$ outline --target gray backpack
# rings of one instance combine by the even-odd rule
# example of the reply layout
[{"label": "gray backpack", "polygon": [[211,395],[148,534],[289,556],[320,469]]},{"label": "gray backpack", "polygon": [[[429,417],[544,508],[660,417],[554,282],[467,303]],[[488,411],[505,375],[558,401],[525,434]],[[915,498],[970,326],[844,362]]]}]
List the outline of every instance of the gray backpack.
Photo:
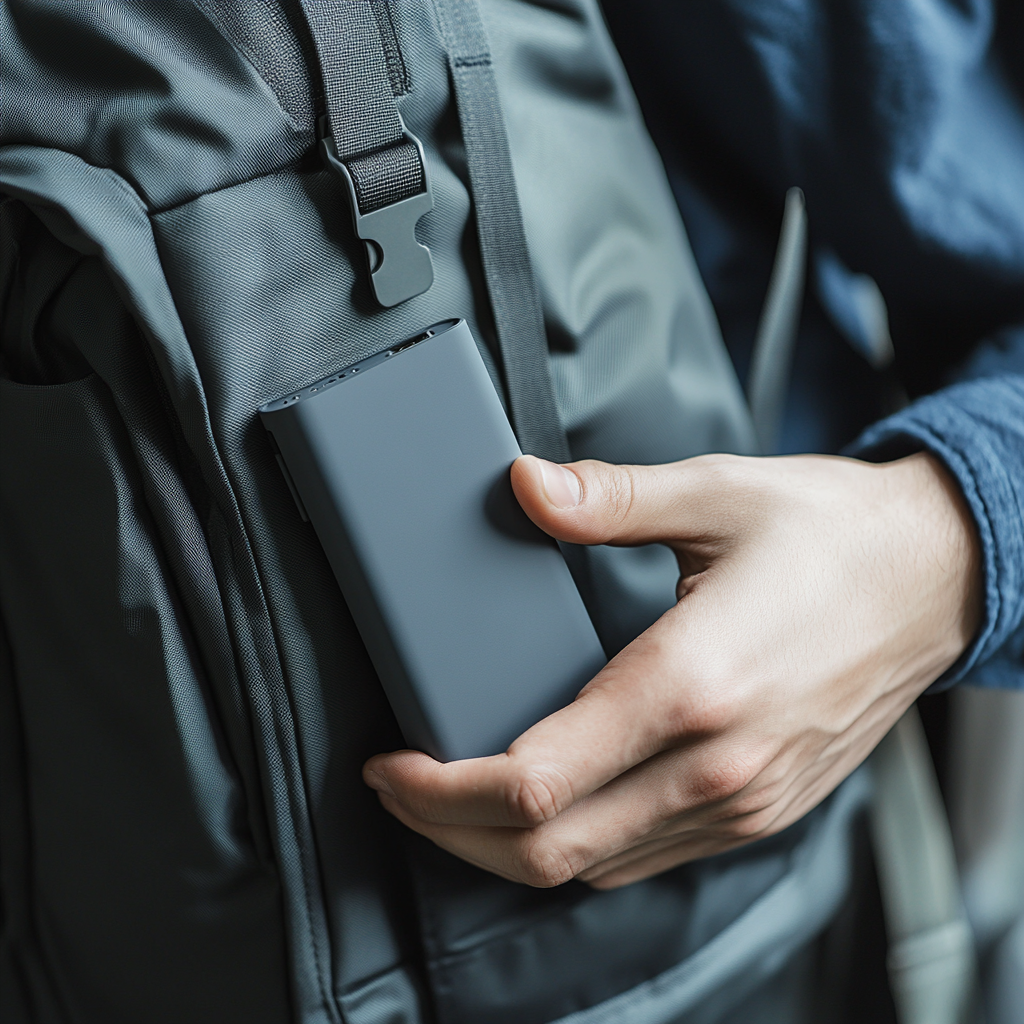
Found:
[{"label": "gray backpack", "polygon": [[[697,273],[664,175],[593,1],[468,0],[167,0],[104,0],[89,5],[11,0],[0,9],[2,104],[0,163],[0,677],[2,738],[0,1014],[6,1022],[401,1024],[521,1024],[712,1019],[744,999],[825,925],[844,895],[851,869],[848,840],[868,793],[862,772],[793,829],[764,843],[611,893],[572,883],[549,892],[513,885],[454,859],[391,821],[359,779],[363,760],[402,741],[312,529],[300,520],[255,412],[261,404],[450,316],[469,320],[524,450],[552,457],[659,463],[711,450],[753,452],[755,431]],[[664,549],[576,551],[573,568],[606,648],[619,650],[673,602],[676,563]],[[795,308],[791,289],[767,319],[780,338]]]}]

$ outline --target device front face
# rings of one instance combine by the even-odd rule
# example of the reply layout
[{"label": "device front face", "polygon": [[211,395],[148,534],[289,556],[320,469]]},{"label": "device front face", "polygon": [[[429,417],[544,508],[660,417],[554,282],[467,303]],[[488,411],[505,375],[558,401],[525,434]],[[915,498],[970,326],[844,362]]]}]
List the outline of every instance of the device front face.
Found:
[{"label": "device front face", "polygon": [[334,379],[271,403],[260,412],[275,437],[297,493],[320,538],[409,742],[444,760],[498,753],[531,724],[567,703],[604,663],[604,654],[558,547],[525,517],[510,488],[508,472],[520,450],[466,323],[449,321],[336,374]]}]

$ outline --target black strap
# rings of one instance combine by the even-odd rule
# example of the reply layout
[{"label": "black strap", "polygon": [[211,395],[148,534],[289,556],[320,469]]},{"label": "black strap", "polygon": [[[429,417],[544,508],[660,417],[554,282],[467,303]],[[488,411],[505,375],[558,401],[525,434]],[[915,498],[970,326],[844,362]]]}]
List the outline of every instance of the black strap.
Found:
[{"label": "black strap", "polygon": [[523,451],[562,463],[570,458],[567,441],[558,416],[550,374],[549,355],[539,294],[531,266],[489,46],[476,0],[434,0],[446,45],[466,152],[482,260],[500,346],[513,424]]},{"label": "black strap", "polygon": [[371,0],[302,0],[302,6],[316,46],[323,77],[329,128],[338,157],[346,166],[352,177],[361,214],[366,214],[424,191],[426,178],[418,147],[407,137],[396,106],[389,61],[384,50],[378,19]]},{"label": "black strap", "polygon": [[394,97],[407,88],[407,79],[386,0],[302,0],[302,8],[320,61],[327,110],[320,146],[326,166],[338,176],[349,196],[356,235],[365,241],[371,284],[377,302],[391,307],[427,290],[434,280],[430,251],[416,240],[415,227],[419,219],[433,207],[421,144],[404,128]]}]

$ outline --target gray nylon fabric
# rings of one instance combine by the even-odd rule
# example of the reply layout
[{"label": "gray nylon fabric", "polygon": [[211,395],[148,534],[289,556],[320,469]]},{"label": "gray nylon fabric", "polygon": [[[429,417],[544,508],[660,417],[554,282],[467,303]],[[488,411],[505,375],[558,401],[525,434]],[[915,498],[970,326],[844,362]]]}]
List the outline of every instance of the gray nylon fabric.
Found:
[{"label": "gray nylon fabric", "polygon": [[[605,894],[574,883],[549,891],[518,887],[458,861],[396,825],[359,780],[364,758],[402,743],[351,619],[311,530],[300,521],[254,411],[264,402],[451,315],[468,318],[497,385],[502,358],[474,237],[470,173],[433,6],[416,0],[393,6],[410,88],[397,101],[404,122],[423,141],[436,205],[418,227],[435,260],[435,286],[392,310],[374,303],[339,182],[305,157],[315,143],[243,56],[194,6],[12,0],[1,9],[3,103],[0,190],[25,205],[18,228],[37,293],[0,258],[5,316],[15,292],[38,330],[4,330],[0,448],[18,473],[0,475],[0,608],[10,658],[0,661],[4,714],[0,843],[5,916],[0,972],[4,1020],[201,1021],[293,1020],[302,1024],[537,1024],[578,1013],[596,1020],[712,1020],[724,1013],[751,961],[732,953],[739,931],[758,949],[794,950],[825,918],[846,884],[840,849],[865,797],[854,779],[818,810],[773,840]],[[573,456],[637,462],[668,461],[709,450],[752,451],[753,432],[660,167],[593,4],[487,0],[481,5],[550,355],[554,402]],[[607,646],[622,645],[671,603],[676,568],[661,549],[594,549],[595,618]],[[86,259],[113,287],[66,293],[42,271],[71,271]],[[69,252],[28,243],[36,220]],[[739,923],[767,900],[756,934]],[[781,965],[781,953],[753,972],[761,980]]]},{"label": "gray nylon fabric", "polygon": [[[505,0],[483,5],[484,21],[494,48],[494,65],[533,269],[541,294],[558,415],[566,431],[572,457],[641,464],[670,462],[708,451],[757,452],[751,421],[693,259],[658,157],[646,133],[629,86],[594,3],[574,3],[565,14]],[[650,546],[637,549],[600,547],[588,550],[589,608],[607,650],[617,652],[673,604],[678,568],[667,548]]]},{"label": "gray nylon fabric", "polygon": [[[85,256],[56,285],[34,326],[38,342],[60,332],[94,363],[96,373],[55,385],[0,381],[0,522],[4,539],[0,599],[16,660],[19,715],[27,730],[34,911],[25,923],[43,952],[52,1000],[72,1019],[133,1019],[145,1007],[151,1020],[218,1020],[239,1012],[272,1022],[288,1009],[279,887],[260,803],[253,804],[242,779],[252,779],[253,751],[238,723],[239,694],[214,576],[200,528],[187,495],[137,330],[96,256]],[[189,973],[208,998],[202,1009],[172,979]],[[22,239],[45,230],[33,217]],[[150,1007],[153,992],[167,987],[159,1008]],[[138,679],[167,681],[166,688],[136,685]],[[139,908],[146,908],[152,926],[139,928]]]}]

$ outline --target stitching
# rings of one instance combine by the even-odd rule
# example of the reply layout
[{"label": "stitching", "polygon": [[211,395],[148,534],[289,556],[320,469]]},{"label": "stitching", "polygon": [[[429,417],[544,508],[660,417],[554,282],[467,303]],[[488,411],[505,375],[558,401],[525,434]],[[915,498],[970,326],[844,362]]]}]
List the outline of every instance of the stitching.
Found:
[{"label": "stitching", "polygon": [[493,62],[490,53],[485,53],[460,57],[455,57],[452,62],[455,67],[468,67],[489,66]]}]

